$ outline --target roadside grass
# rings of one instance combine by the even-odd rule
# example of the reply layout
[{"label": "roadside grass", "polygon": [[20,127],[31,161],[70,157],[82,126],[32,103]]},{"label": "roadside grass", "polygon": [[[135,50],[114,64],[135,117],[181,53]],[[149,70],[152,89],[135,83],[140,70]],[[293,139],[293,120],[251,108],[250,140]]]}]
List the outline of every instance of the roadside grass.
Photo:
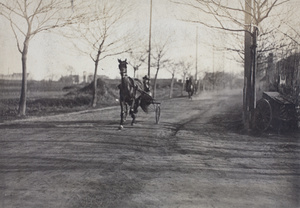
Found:
[{"label": "roadside grass", "polygon": [[[92,87],[93,83],[88,84],[70,85],[65,85],[58,82],[32,81],[28,85],[28,89],[26,105],[26,117],[51,115],[93,109],[91,106],[92,96]],[[16,81],[6,81],[0,80],[0,121],[19,119],[18,115],[18,109],[20,93],[20,83]],[[117,87],[120,81],[118,80],[106,80],[98,79],[97,84],[97,104],[95,108],[100,108],[110,106],[119,105],[118,98],[119,100],[119,91]],[[169,99],[169,83],[166,82],[158,84],[157,89],[156,99]],[[178,96],[181,91],[181,84],[175,84],[173,95],[174,97]]]}]

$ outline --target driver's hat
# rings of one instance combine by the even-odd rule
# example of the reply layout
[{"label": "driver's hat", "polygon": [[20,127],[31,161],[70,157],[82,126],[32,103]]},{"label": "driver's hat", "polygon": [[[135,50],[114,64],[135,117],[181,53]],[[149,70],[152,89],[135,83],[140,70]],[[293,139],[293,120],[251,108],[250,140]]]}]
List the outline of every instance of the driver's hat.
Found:
[{"label": "driver's hat", "polygon": [[142,78],[148,80],[149,80],[149,76],[147,75],[146,75]]}]

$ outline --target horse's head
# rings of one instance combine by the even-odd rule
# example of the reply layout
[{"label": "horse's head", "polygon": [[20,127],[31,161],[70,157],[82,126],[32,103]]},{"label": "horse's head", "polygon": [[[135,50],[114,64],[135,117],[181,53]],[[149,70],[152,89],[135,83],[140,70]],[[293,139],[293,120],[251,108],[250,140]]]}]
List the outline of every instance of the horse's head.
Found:
[{"label": "horse's head", "polygon": [[119,59],[118,60],[119,64],[119,68],[121,76],[126,76],[127,74],[127,66],[128,62],[127,64],[127,59],[126,59],[123,61]]}]

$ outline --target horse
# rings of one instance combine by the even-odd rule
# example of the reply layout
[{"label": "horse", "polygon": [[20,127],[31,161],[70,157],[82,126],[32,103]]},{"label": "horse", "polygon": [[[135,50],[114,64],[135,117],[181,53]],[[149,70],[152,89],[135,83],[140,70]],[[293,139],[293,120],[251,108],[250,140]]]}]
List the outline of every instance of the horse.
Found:
[{"label": "horse", "polygon": [[127,76],[127,58],[123,61],[119,59],[118,59],[121,78],[121,84],[118,85],[119,91],[119,95],[120,99],[119,99],[121,110],[121,112],[120,117],[121,117],[119,129],[122,129],[128,113],[128,106],[130,107],[129,114],[131,115],[132,119],[131,126],[135,123],[136,113],[137,115],[140,99],[140,93],[138,92],[141,92],[143,88],[143,84],[140,80],[136,79],[132,79],[131,77]]},{"label": "horse", "polygon": [[186,80],[186,90],[188,93],[188,98],[191,99],[192,99],[193,93],[194,95],[194,90],[195,90],[193,82],[191,78],[188,80]]}]

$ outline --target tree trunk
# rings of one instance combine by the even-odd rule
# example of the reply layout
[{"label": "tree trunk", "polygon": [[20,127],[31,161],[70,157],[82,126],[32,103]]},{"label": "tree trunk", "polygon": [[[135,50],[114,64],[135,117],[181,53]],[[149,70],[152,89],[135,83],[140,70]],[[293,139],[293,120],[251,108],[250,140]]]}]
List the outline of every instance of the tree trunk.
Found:
[{"label": "tree trunk", "polygon": [[94,76],[93,81],[93,92],[92,103],[92,107],[96,107],[97,101],[97,72],[99,60],[98,58],[95,62]]},{"label": "tree trunk", "polygon": [[170,91],[169,98],[172,98],[173,96],[173,92],[174,78],[174,73],[172,73],[172,77],[170,87]]},{"label": "tree trunk", "polygon": [[185,89],[185,82],[186,76],[184,73],[182,83],[181,96],[183,96],[183,92]]},{"label": "tree trunk", "polygon": [[156,94],[156,85],[157,79],[159,68],[157,68],[157,70],[155,74],[154,82],[153,91],[153,98],[155,98]]},{"label": "tree trunk", "polygon": [[24,43],[24,47],[22,53],[21,51],[22,61],[22,83],[20,99],[18,113],[19,116],[25,116],[26,114],[26,108],[27,90],[27,58],[29,42],[29,38],[27,37],[26,36]]}]

